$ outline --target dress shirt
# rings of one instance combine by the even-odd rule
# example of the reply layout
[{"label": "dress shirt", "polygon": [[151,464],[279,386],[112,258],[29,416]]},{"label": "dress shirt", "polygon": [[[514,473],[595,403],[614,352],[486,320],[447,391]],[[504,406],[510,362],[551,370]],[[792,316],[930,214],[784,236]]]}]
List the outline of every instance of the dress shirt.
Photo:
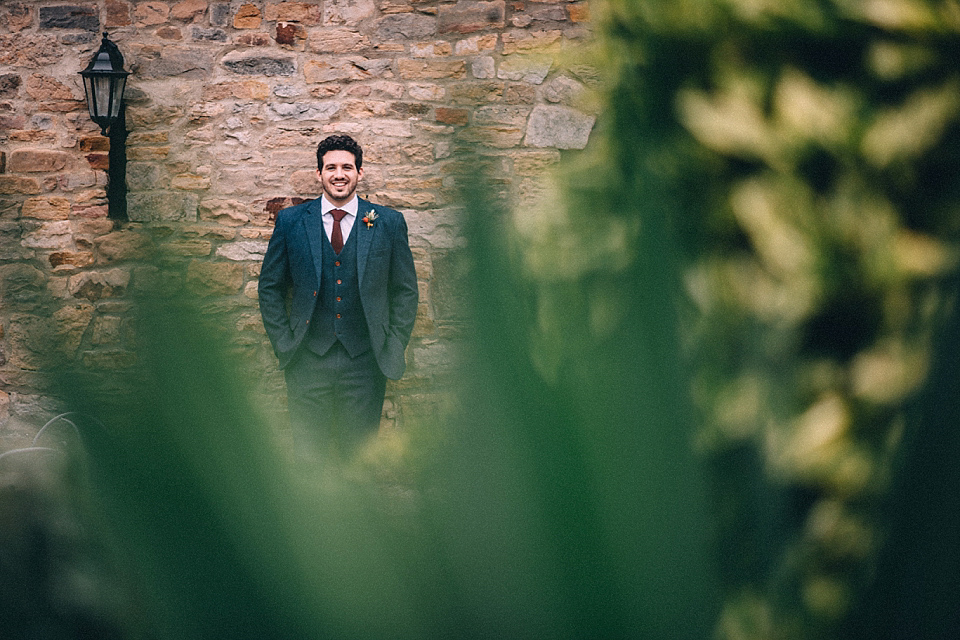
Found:
[{"label": "dress shirt", "polygon": [[346,244],[355,222],[359,204],[359,200],[355,194],[352,199],[343,206],[337,207],[333,205],[323,196],[321,196],[321,203],[322,219],[324,230],[328,239],[332,239],[332,233],[334,221],[333,216],[330,211],[334,209],[340,209],[348,213],[341,220],[340,224],[343,242]]}]

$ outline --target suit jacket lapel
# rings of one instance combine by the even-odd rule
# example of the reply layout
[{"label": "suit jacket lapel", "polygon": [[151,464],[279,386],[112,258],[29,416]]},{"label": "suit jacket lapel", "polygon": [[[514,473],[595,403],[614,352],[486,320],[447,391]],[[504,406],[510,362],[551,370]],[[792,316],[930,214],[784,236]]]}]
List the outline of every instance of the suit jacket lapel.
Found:
[{"label": "suit jacket lapel", "polygon": [[302,221],[305,227],[305,231],[308,238],[316,273],[318,287],[321,280],[324,234],[321,207],[321,201],[318,197],[310,203],[306,214],[302,217]]},{"label": "suit jacket lapel", "polygon": [[358,283],[362,285],[364,278],[366,264],[374,234],[377,228],[376,224],[369,227],[363,221],[363,217],[374,207],[367,201],[359,198],[359,202],[356,220],[354,222],[353,233],[357,233],[357,261]]}]

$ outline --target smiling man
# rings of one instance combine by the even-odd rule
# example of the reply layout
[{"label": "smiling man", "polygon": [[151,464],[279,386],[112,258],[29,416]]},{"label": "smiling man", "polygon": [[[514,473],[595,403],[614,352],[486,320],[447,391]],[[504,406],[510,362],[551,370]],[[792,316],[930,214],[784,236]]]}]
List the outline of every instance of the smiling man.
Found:
[{"label": "smiling man", "polygon": [[279,211],[262,267],[259,282],[259,302],[264,325],[285,376],[291,425],[298,450],[349,455],[377,430],[382,409],[387,378],[400,379],[405,369],[404,351],[412,333],[418,302],[417,279],[404,218],[398,211],[371,203],[356,196],[357,183],[363,176],[361,147],[347,135],[334,135],[323,140],[317,148],[318,172],[322,193],[321,198]]}]

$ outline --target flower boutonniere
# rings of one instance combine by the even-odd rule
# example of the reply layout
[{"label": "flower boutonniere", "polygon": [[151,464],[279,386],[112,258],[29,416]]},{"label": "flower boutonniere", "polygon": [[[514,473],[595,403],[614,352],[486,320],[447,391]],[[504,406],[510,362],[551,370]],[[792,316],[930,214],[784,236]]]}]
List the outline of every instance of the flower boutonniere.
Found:
[{"label": "flower boutonniere", "polygon": [[376,210],[372,210],[361,219],[366,224],[368,228],[373,228],[374,222],[378,217],[375,211]]}]

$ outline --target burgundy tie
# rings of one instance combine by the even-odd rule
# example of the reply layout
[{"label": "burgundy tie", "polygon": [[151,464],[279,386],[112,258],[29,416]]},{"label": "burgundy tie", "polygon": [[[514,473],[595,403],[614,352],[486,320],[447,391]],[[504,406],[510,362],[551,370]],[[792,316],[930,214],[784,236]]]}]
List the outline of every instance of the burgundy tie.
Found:
[{"label": "burgundy tie", "polygon": [[333,217],[334,221],[331,237],[331,244],[336,254],[340,253],[343,247],[343,238],[340,223],[343,217],[347,215],[346,211],[339,209],[333,209],[329,211]]}]

